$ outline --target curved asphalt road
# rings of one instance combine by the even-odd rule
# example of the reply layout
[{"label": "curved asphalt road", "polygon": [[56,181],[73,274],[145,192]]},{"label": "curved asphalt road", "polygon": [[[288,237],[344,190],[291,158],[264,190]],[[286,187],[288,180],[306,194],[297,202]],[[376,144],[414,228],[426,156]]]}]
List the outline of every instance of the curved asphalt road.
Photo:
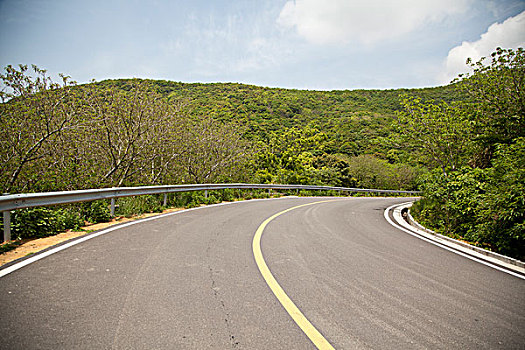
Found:
[{"label": "curved asphalt road", "polygon": [[[54,254],[0,278],[0,349],[307,349],[315,347],[286,312],[267,286],[256,265],[252,251],[252,239],[258,227],[265,219],[278,212],[297,205],[322,200],[318,198],[288,198],[276,200],[250,201],[189,211],[119,229]],[[383,217],[383,209],[395,203],[407,202],[402,198],[348,198],[299,208],[281,215],[269,223],[262,238],[262,253],[273,275],[300,310],[336,349],[523,349],[525,345],[525,281],[449,252],[411,236],[389,225]]]}]

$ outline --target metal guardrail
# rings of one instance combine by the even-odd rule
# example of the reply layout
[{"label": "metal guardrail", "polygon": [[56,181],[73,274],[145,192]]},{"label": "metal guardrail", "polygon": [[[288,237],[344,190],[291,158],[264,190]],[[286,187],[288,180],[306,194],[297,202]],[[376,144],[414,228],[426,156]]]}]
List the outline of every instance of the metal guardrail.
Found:
[{"label": "metal guardrail", "polygon": [[415,191],[384,190],[376,189],[365,189],[341,187],[301,185],[261,184],[253,184],[236,183],[232,184],[203,184],[181,185],[105,188],[84,190],[18,194],[0,196],[0,209],[3,213],[3,233],[4,231],[3,240],[7,241],[11,239],[10,225],[11,220],[9,211],[13,210],[33,207],[84,202],[105,199],[111,199],[111,216],[114,216],[115,204],[115,198],[141,195],[164,194],[164,205],[166,205],[167,198],[167,194],[176,192],[205,191],[206,198],[208,190],[237,189],[298,190],[321,191],[361,192],[378,193],[419,194]]}]

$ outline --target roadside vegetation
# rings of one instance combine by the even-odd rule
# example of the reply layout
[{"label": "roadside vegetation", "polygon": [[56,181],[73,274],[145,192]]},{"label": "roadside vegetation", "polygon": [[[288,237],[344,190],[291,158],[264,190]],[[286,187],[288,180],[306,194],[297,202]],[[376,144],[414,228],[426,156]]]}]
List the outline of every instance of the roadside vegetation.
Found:
[{"label": "roadside vegetation", "polygon": [[[197,84],[133,79],[111,80],[79,85],[62,75],[60,84],[53,82],[44,70],[34,66],[8,66],[0,76],[2,84],[0,111],[0,191],[5,194],[109,187],[193,183],[243,182],[324,185],[389,189],[424,190],[424,197],[413,209],[416,218],[430,228],[518,258],[523,258],[525,234],[523,221],[524,205],[524,50],[499,50],[493,54],[491,63],[470,63],[475,70],[448,86],[423,89],[333,91],[309,91],[266,88],[233,83]],[[41,208],[19,211],[13,215],[13,231],[17,237],[46,235],[61,229],[80,227],[82,223],[108,219],[107,202],[95,202],[61,208]],[[119,200],[118,215],[126,216],[141,212],[161,210],[162,200],[153,195]],[[170,205],[186,207],[233,199],[247,194],[221,192],[204,199],[198,192],[169,198]]]},{"label": "roadside vegetation", "polygon": [[411,98],[405,99],[403,112],[399,114],[398,121],[403,141],[413,149],[413,153],[420,159],[424,159],[429,170],[418,179],[424,198],[413,206],[415,217],[424,225],[444,234],[468,241],[482,247],[520,259],[525,261],[525,60],[524,49],[512,50],[498,49],[490,58],[488,63],[484,60],[469,64],[473,69],[473,73],[459,77],[454,85],[469,96],[466,100],[449,103],[439,103]]}]

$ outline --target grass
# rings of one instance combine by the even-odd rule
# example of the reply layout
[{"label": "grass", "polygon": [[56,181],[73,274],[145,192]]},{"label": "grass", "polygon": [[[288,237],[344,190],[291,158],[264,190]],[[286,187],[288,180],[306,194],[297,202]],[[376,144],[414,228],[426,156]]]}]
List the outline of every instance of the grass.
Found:
[{"label": "grass", "polygon": [[6,243],[0,245],[0,254],[3,253],[10,251],[15,249],[22,244],[22,241],[15,241]]}]

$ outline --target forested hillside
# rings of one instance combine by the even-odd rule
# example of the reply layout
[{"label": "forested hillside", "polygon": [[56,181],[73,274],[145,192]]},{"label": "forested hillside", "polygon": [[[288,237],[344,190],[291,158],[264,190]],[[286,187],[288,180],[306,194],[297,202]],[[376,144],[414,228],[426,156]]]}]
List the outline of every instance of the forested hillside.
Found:
[{"label": "forested hillside", "polygon": [[[165,81],[144,81],[150,88],[172,101],[183,104],[183,114],[190,118],[208,117],[223,124],[235,124],[245,140],[250,141],[252,154],[248,163],[249,181],[262,182],[325,184],[345,186],[378,187],[392,189],[415,189],[415,177],[420,170],[418,160],[405,151],[391,138],[396,114],[402,107],[400,103],[403,95],[408,94],[420,96],[426,100],[447,101],[459,100],[460,92],[451,86],[423,89],[333,91],[313,91],[267,88],[233,83],[189,84]],[[107,89],[130,90],[131,80],[113,80],[97,83]]]},{"label": "forested hillside", "polygon": [[356,91],[308,91],[265,88],[238,84],[193,84],[135,79],[106,81],[82,85],[71,83],[66,77],[61,85],[54,83],[37,67],[23,67],[7,67],[3,76],[6,102],[2,104],[2,154],[1,191],[18,192],[60,190],[107,186],[193,182],[240,181],[317,184],[405,189],[413,189],[420,164],[391,140],[394,116],[400,108],[400,96],[409,93],[429,99],[451,101],[458,98],[454,87],[446,87],[416,90]]},{"label": "forested hillside", "polygon": [[[458,91],[451,86],[422,89],[374,90],[317,91],[268,88],[233,83],[193,84],[154,80],[156,81],[147,81],[151,88],[173,101],[183,102],[187,113],[194,115],[203,115],[210,116],[217,120],[227,122],[233,121],[240,122],[247,126],[246,135],[249,139],[266,140],[273,133],[280,133],[289,128],[302,128],[310,124],[334,134],[342,129],[344,133],[359,131],[375,132],[377,125],[386,125],[385,119],[390,118],[401,109],[401,96],[408,94],[420,96],[426,100],[431,100],[451,102],[458,99]],[[131,80],[107,80],[97,84],[104,87],[130,90]],[[351,147],[343,150],[348,154],[362,154],[363,149]],[[352,139],[359,139],[359,134]],[[361,125],[355,124],[363,120]]]}]

